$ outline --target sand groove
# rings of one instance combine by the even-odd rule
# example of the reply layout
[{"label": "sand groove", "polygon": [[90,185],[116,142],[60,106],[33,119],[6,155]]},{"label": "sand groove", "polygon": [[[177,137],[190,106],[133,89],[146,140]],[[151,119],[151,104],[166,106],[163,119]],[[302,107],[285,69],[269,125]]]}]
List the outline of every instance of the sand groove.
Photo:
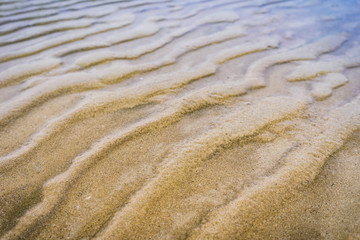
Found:
[{"label": "sand groove", "polygon": [[[69,123],[80,120],[89,116],[93,116],[98,112],[105,112],[116,111],[125,108],[131,108],[145,103],[150,98],[156,95],[163,94],[170,91],[175,90],[184,86],[195,80],[214,74],[217,68],[216,63],[223,63],[233,58],[247,54],[247,51],[252,52],[266,49],[270,46],[276,46],[277,42],[275,39],[270,39],[262,43],[252,44],[249,46],[243,46],[229,50],[222,51],[214,56],[208,58],[207,62],[199,66],[194,69],[186,68],[179,71],[176,77],[169,81],[174,74],[157,75],[154,79],[150,79],[143,83],[139,84],[135,87],[124,89],[120,89],[114,92],[110,92],[104,91],[97,94],[90,94],[75,107],[57,118],[50,120],[39,132],[35,134],[27,144],[8,155],[0,158],[0,172],[4,171],[19,162],[24,155],[33,149],[42,142],[46,141],[50,136],[66,127]],[[241,83],[228,86],[211,87],[210,91],[205,88],[204,90],[209,92],[209,94],[217,94],[221,96],[235,96],[241,94],[248,89],[257,87],[250,82],[245,84]],[[210,37],[210,42],[213,40]]]},{"label": "sand groove", "polygon": [[[104,87],[104,84],[109,84],[118,82],[134,74],[154,70],[170,64],[176,63],[176,59],[187,52],[213,44],[217,42],[226,40],[230,37],[226,34],[218,37],[203,37],[183,43],[181,47],[173,51],[165,58],[153,63],[149,64],[148,63],[136,65],[129,64],[113,65],[100,72],[95,71],[91,73],[82,72],[70,73],[59,76],[52,77],[43,83],[27,90],[12,101],[3,104],[2,109],[4,113],[0,119],[0,124],[7,121],[18,114],[25,109],[35,105],[43,99],[74,91],[80,92],[86,90],[100,88]],[[180,75],[180,82],[173,87],[169,86],[165,86],[170,89],[182,86],[187,82],[215,73],[217,67],[216,63],[222,63],[239,56],[268,49],[277,45],[279,41],[270,38],[257,43],[244,45],[231,50],[226,50],[222,51],[218,54],[212,54],[209,58],[198,70],[193,71],[193,74],[184,72],[184,76]],[[169,76],[155,77],[161,79],[156,81],[160,83],[165,82]],[[160,85],[155,92],[163,91],[164,87]],[[106,101],[114,102],[112,98]],[[149,96],[154,93],[148,93]],[[124,90],[119,89],[120,92]]]},{"label": "sand groove", "polygon": [[358,235],[360,211],[359,184],[360,98],[359,1],[275,0],[149,0],[4,0],[0,5],[0,239],[314,239],[351,239]]}]

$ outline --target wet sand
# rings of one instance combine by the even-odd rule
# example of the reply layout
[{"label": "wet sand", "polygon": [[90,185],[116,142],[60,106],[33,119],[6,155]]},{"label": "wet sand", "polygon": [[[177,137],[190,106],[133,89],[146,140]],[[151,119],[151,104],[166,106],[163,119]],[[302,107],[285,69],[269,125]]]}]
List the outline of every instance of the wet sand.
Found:
[{"label": "wet sand", "polygon": [[282,0],[183,0],[135,0],[131,1],[101,0],[94,1],[70,0],[59,1],[43,0],[5,0],[0,3],[0,239],[290,239],[360,239],[360,1]]}]

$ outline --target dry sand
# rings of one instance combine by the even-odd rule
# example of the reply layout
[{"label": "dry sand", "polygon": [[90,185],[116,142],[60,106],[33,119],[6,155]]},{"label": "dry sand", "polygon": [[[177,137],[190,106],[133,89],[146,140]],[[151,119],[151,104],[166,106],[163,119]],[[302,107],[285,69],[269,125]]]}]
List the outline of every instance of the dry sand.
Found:
[{"label": "dry sand", "polygon": [[360,239],[360,1],[312,0],[137,0],[130,1],[90,0],[2,0],[0,6],[0,239],[285,239]]}]

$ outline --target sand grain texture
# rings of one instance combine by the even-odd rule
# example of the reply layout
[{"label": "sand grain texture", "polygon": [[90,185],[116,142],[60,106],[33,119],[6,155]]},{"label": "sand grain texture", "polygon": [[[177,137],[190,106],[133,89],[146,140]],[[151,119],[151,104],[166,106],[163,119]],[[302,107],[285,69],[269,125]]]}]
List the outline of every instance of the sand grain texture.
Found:
[{"label": "sand grain texture", "polygon": [[360,1],[274,0],[130,0],[67,0],[61,1],[39,0],[5,0],[0,3],[0,238],[6,240],[29,239],[298,239],[360,239]]}]

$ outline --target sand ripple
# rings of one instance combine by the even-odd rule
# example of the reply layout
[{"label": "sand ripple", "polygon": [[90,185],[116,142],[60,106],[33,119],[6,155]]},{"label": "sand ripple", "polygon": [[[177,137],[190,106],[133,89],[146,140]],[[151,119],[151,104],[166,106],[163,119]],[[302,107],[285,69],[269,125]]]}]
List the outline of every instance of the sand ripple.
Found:
[{"label": "sand ripple", "polygon": [[274,0],[131,0],[66,0],[62,1],[40,0],[3,0],[0,6],[0,239],[318,239],[360,239],[360,62],[360,1]]}]

